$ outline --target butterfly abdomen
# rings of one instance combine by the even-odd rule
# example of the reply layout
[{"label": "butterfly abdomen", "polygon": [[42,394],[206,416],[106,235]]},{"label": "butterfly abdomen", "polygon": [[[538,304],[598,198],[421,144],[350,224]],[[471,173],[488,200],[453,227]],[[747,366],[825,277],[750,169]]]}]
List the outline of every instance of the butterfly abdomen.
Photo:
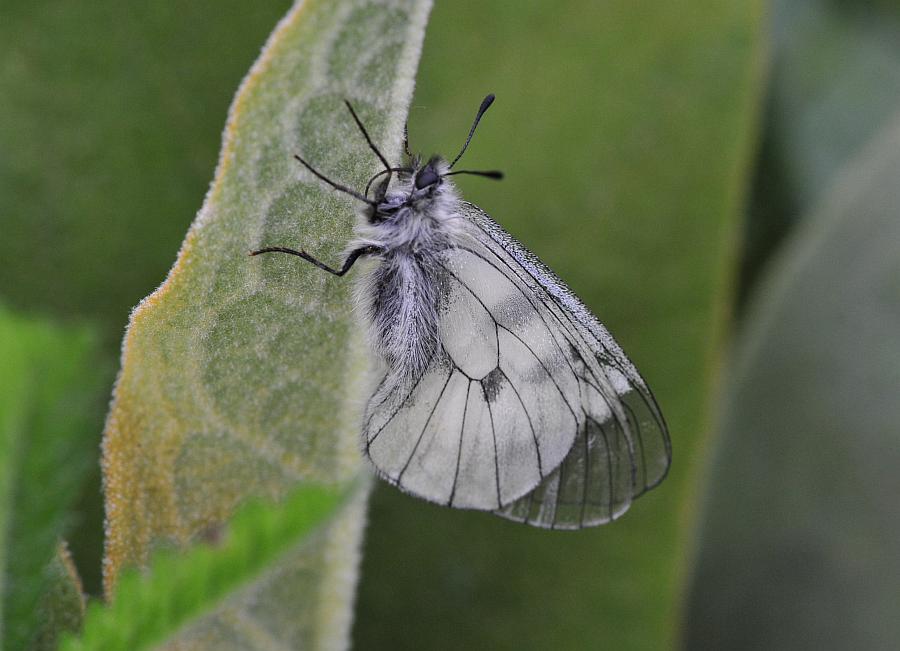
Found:
[{"label": "butterfly abdomen", "polygon": [[375,348],[389,366],[389,382],[396,388],[404,386],[409,378],[419,377],[429,363],[438,345],[438,312],[439,290],[438,267],[430,257],[417,255],[405,250],[389,252],[371,273],[370,281],[372,290],[367,312],[370,320],[370,337]]}]

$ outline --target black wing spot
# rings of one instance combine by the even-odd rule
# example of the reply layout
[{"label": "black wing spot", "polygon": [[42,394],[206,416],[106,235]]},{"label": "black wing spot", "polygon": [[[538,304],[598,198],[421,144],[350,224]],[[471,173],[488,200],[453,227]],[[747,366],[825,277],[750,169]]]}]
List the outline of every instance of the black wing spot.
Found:
[{"label": "black wing spot", "polygon": [[571,358],[579,363],[579,367],[583,367],[587,365],[581,353],[574,343],[567,337],[565,337],[566,341],[568,345]]},{"label": "black wing spot", "polygon": [[484,392],[485,400],[490,404],[495,402],[503,386],[505,376],[498,366],[480,381]]},{"label": "black wing spot", "polygon": [[[501,325],[493,315],[490,309],[476,293],[452,271],[444,267],[444,268],[458,283],[462,287],[466,289],[473,298],[478,301],[492,319],[498,329],[502,329],[521,343],[531,354],[539,364],[550,379],[560,395],[564,403],[569,410],[577,424],[578,420],[575,412],[573,406],[569,404],[569,399],[563,391],[556,379],[542,360],[526,341],[511,329]],[[563,355],[564,360],[574,374],[568,359]],[[551,332],[551,337],[557,346],[559,346]],[[537,309],[535,308],[536,313],[541,316]]]}]

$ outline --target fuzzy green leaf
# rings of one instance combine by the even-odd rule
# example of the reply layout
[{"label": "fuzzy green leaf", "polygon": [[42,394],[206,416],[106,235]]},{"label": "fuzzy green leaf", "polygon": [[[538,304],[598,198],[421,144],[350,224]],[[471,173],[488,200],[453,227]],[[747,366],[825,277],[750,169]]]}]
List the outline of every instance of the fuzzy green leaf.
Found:
[{"label": "fuzzy green leaf", "polygon": [[[209,538],[222,540],[211,545],[201,545],[185,553],[166,550],[155,553],[146,575],[132,569],[120,578],[115,601],[109,607],[92,603],[87,614],[83,633],[79,638],[67,637],[62,646],[63,651],[134,651],[156,647],[180,633],[174,648],[224,648],[210,641],[211,628],[202,618],[243,587],[262,580],[283,555],[289,554],[293,565],[299,559],[314,563],[317,550],[315,537],[328,537],[335,532],[325,529],[310,537],[310,531],[329,517],[341,512],[339,508],[341,494],[332,489],[316,487],[301,487],[280,505],[250,504],[242,508],[227,527]],[[226,647],[254,648],[236,636],[254,627],[237,603],[219,608],[216,617],[232,626]],[[355,512],[365,501],[365,492],[356,490],[353,499],[360,504],[350,510]],[[302,602],[290,604],[299,612],[305,607]]]},{"label": "fuzzy green leaf", "polygon": [[90,431],[90,416],[101,389],[94,360],[95,342],[92,333],[84,329],[72,330],[59,328],[40,321],[17,317],[0,307],[0,483],[0,640],[4,649],[19,650],[33,644],[40,628],[47,634],[39,606],[45,593],[54,588],[53,573],[47,571],[59,541],[71,519],[70,509],[89,465],[96,457],[94,433]]},{"label": "fuzzy green leaf", "polygon": [[708,490],[708,505],[691,605],[687,647],[693,649],[894,649],[900,645],[900,621],[895,614],[900,598],[900,569],[898,508],[900,453],[897,424],[900,418],[900,118],[898,113],[838,178],[817,211],[806,217],[769,273],[749,311],[723,411],[721,444]]},{"label": "fuzzy green leaf", "polygon": [[[298,482],[347,483],[363,472],[358,436],[367,360],[359,328],[350,311],[350,285],[288,255],[249,258],[246,252],[269,244],[304,248],[334,263],[349,239],[357,205],[308,174],[291,156],[299,152],[326,175],[358,188],[380,167],[342,104],[350,99],[384,154],[397,160],[430,1],[310,0],[298,3],[280,23],[234,99],[214,183],[166,282],[134,311],[123,348],[123,363],[104,439],[104,466],[108,520],[106,568],[107,593],[112,596],[119,572],[128,565],[143,565],[159,545],[184,545],[226,521],[237,503],[249,495],[278,497]],[[203,638],[220,635],[238,649],[245,634],[293,646],[341,647],[347,635],[363,516],[361,507],[344,510],[331,535],[318,540],[313,555],[271,570],[268,581],[244,591],[240,618],[215,616],[201,635],[195,627],[192,648],[204,648]]]},{"label": "fuzzy green leaf", "polygon": [[360,648],[621,649],[663,649],[674,643],[691,536],[696,483],[707,442],[705,433],[715,370],[732,294],[733,261],[761,91],[762,3],[755,1],[671,3],[627,0],[505,3],[456,0],[435,6],[409,128],[412,149],[456,153],[480,98],[488,89],[498,95],[465,157],[467,169],[502,169],[507,175],[501,184],[473,178],[460,181],[464,193],[544,259],[604,321],[650,383],[671,426],[674,457],[671,475],[618,522],[587,532],[547,532],[510,524],[492,516],[434,508],[383,485],[374,496],[361,587],[355,641]]}]

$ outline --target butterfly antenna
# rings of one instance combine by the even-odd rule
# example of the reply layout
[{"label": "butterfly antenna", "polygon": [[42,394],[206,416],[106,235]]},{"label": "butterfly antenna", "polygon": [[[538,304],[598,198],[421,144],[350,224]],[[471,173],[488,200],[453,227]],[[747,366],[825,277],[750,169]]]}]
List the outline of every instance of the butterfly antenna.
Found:
[{"label": "butterfly antenna", "polygon": [[465,152],[483,115],[491,105],[495,98],[495,94],[489,94],[483,100],[473,123],[471,127],[465,143],[462,149],[449,166],[449,168],[452,168]]},{"label": "butterfly antenna", "polygon": [[498,180],[505,178],[503,172],[496,170],[483,171],[477,170],[457,170],[455,171],[446,173],[444,176],[463,174],[467,174],[480,176]]},{"label": "butterfly antenna", "polygon": [[314,168],[300,156],[295,154],[294,158],[310,171],[315,176],[335,189],[366,203],[372,206],[377,206],[376,202],[369,199],[350,188],[334,181],[328,178]]},{"label": "butterfly antenna", "polygon": [[404,167],[397,167],[379,171],[375,174],[368,182],[365,188],[364,195],[367,197],[372,184],[375,180],[382,176],[391,172],[407,172],[411,173],[414,171],[412,168]]},{"label": "butterfly antenna", "polygon": [[349,101],[345,99],[344,101],[354,120],[364,137],[369,146],[385,167],[385,171],[389,173],[392,169],[389,163],[373,142],[364,126]]}]

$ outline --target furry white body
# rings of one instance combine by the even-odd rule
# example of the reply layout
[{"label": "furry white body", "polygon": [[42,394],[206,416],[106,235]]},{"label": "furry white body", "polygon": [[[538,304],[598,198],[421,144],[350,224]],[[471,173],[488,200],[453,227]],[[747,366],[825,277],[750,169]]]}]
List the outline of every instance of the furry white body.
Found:
[{"label": "furry white body", "polygon": [[[440,255],[465,237],[464,218],[459,214],[460,200],[453,183],[446,178],[435,184],[422,189],[415,188],[413,176],[399,183],[379,204],[376,212],[390,216],[379,221],[362,223],[357,229],[357,238],[350,245],[350,250],[375,246],[380,264],[363,274],[356,287],[357,305],[361,306],[369,331],[370,344],[388,365],[389,371],[382,389],[402,390],[413,379],[421,375],[438,346],[438,308],[440,285]],[[439,174],[447,173],[447,162],[438,159],[434,164]]]}]

